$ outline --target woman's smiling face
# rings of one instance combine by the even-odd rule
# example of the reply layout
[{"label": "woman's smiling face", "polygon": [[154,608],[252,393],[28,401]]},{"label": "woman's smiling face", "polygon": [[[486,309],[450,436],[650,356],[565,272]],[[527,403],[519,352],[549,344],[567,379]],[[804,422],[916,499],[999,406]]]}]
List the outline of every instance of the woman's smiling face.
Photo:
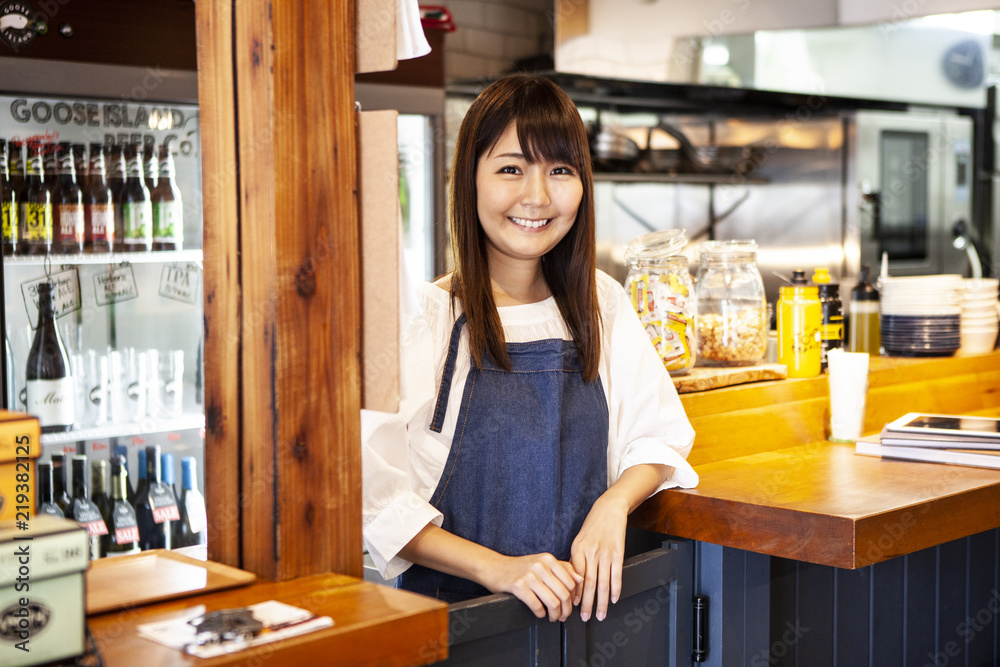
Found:
[{"label": "woman's smiling face", "polygon": [[576,168],[569,164],[543,160],[529,163],[519,142],[516,125],[510,123],[493,148],[479,158],[476,175],[478,217],[489,241],[487,251],[491,266],[496,266],[496,260],[537,261],[562,240],[574,224],[583,194],[583,185]]}]

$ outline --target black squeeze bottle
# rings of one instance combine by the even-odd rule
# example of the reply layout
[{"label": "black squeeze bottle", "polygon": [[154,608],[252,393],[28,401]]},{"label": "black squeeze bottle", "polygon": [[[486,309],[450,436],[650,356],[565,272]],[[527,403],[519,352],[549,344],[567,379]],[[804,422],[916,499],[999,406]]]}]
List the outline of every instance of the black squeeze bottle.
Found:
[{"label": "black squeeze bottle", "polygon": [[30,143],[28,147],[23,186],[19,193],[19,214],[18,219],[20,231],[19,249],[22,254],[35,255],[46,254],[50,251],[53,238],[53,213],[51,192],[44,182],[44,169],[42,155],[42,147],[36,143]]},{"label": "black squeeze bottle", "polygon": [[181,492],[179,503],[179,509],[180,519],[175,526],[175,547],[202,545],[207,543],[207,518],[204,498],[198,489],[197,478],[196,460],[192,457],[182,457],[181,462],[182,473]]},{"label": "black squeeze bottle", "polygon": [[128,484],[126,464],[126,459],[120,455],[115,455],[111,461],[111,475],[110,490],[112,507],[109,518],[105,520],[108,526],[108,533],[105,537],[102,545],[105,553],[109,556],[121,555],[139,552],[139,535],[137,519],[133,505],[126,500],[125,489]]},{"label": "black squeeze bottle", "polygon": [[87,457],[83,455],[77,455],[72,458],[72,484],[73,488],[72,505],[72,517],[82,526],[87,529],[89,537],[89,555],[91,561],[101,558],[101,538],[108,532],[103,518],[98,508],[89,498],[89,485],[87,481]]},{"label": "black squeeze bottle", "polygon": [[65,457],[65,453],[54,453],[51,455],[52,475],[53,482],[52,485],[54,502],[63,512],[65,516],[71,517],[71,512],[72,502],[67,490]]},{"label": "black squeeze bottle", "polygon": [[146,474],[148,491],[138,498],[136,512],[140,538],[140,548],[144,550],[155,549],[171,549],[173,545],[173,522],[180,519],[175,498],[171,490],[161,479],[160,446],[146,446]]},{"label": "black squeeze bottle", "polygon": [[54,502],[53,487],[53,467],[51,462],[39,462],[36,467],[37,477],[37,487],[38,491],[36,513],[37,515],[48,514],[60,518],[65,518],[64,511]]},{"label": "black squeeze bottle", "polygon": [[10,177],[8,166],[8,145],[5,139],[0,139],[0,222],[2,222],[2,253],[8,256],[16,254],[19,235],[18,224],[18,194],[14,188],[14,184]]},{"label": "black squeeze bottle", "polygon": [[37,417],[43,433],[67,431],[71,430],[75,421],[75,390],[69,359],[54,318],[53,309],[52,283],[42,282],[36,285],[39,298],[39,310],[38,323],[26,364],[26,382],[27,412]]}]

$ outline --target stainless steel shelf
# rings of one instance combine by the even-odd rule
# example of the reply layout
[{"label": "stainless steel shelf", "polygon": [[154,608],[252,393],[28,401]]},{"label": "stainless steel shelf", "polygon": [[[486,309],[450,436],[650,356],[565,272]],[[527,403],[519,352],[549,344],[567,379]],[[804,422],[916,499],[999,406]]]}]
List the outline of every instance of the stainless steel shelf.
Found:
[{"label": "stainless steel shelf", "polygon": [[765,184],[770,182],[766,179],[725,174],[676,174],[652,173],[594,172],[594,181],[627,184],[656,183],[673,184],[708,185],[731,185],[736,186],[752,184]]},{"label": "stainless steel shelf", "polygon": [[88,440],[103,440],[111,438],[145,435],[203,428],[205,424],[205,416],[197,412],[170,419],[147,419],[139,422],[117,423],[71,430],[67,432],[41,434],[41,444],[62,444]]},{"label": "stainless steel shelf", "polygon": [[43,266],[47,260],[52,266],[90,264],[88,265],[106,264],[110,265],[126,263],[136,264],[145,263],[200,263],[203,259],[203,252],[200,248],[189,250],[138,252],[127,252],[84,254],[59,254],[24,256],[3,256],[3,264],[29,266]]}]

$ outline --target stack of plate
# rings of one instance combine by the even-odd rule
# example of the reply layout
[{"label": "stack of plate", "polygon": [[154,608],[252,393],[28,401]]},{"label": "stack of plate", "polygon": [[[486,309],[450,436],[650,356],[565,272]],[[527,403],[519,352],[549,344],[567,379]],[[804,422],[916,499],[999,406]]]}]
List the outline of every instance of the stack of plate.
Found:
[{"label": "stack of plate", "polygon": [[961,331],[960,320],[963,291],[963,278],[956,274],[881,278],[881,333],[882,345],[886,354],[892,356],[952,356],[961,346]]},{"label": "stack of plate", "polygon": [[998,287],[1000,287],[1000,280],[993,278],[984,279],[965,279],[961,305],[961,354],[981,354],[994,349],[998,333],[998,314],[1000,306],[998,299]]}]

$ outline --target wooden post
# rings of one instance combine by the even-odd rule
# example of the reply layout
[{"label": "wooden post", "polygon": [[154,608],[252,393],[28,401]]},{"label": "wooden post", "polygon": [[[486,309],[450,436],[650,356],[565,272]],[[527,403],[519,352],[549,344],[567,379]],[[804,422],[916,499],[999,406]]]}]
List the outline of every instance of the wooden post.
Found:
[{"label": "wooden post", "polygon": [[360,297],[356,146],[353,79],[355,2],[266,2],[262,0],[202,0],[196,6],[204,185],[205,263],[206,493],[213,517],[209,534],[209,557],[278,581],[326,571],[362,576],[359,421],[360,398],[359,349]]}]

